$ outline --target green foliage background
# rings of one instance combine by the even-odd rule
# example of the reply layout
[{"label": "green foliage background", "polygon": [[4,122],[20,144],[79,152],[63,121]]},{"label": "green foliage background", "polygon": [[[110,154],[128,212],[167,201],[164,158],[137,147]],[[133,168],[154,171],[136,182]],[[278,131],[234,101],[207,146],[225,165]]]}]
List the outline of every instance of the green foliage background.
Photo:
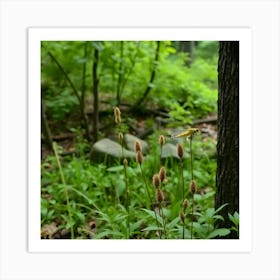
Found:
[{"label": "green foliage background", "polygon": [[[87,156],[91,144],[84,136],[84,131],[79,121],[79,101],[65,76],[51,58],[50,53],[58,60],[80,96],[84,90],[86,99],[92,96],[93,83],[92,70],[94,59],[93,53],[96,48],[99,52],[98,72],[100,100],[110,108],[110,117],[113,121],[112,109],[117,103],[117,92],[119,92],[121,103],[133,106],[142,96],[148,86],[152,89],[140,107],[163,110],[167,114],[168,126],[159,128],[146,139],[149,146],[143,165],[143,170],[151,192],[155,192],[150,180],[160,167],[158,138],[160,134],[168,135],[170,129],[183,129],[187,125],[191,125],[193,121],[217,110],[217,76],[218,42],[214,41],[195,42],[194,59],[190,64],[190,53],[180,51],[180,42],[162,41],[160,46],[159,59],[155,62],[156,41],[107,41],[103,42],[43,41],[41,49],[41,67],[42,99],[46,107],[46,114],[53,133],[69,131],[75,134],[74,140],[75,154],[60,158],[66,185],[62,184],[56,157],[49,153],[41,162],[41,227],[56,223],[57,231],[73,229],[76,238],[127,238],[127,210],[125,206],[125,178],[121,159],[116,160],[113,164],[105,159],[103,163],[92,163]],[[233,223],[232,229],[215,229],[215,220],[222,218],[214,207],[216,160],[216,141],[211,138],[204,140],[198,135],[193,143],[194,163],[194,175],[201,192],[194,195],[195,207],[195,220],[188,211],[186,218],[185,238],[191,238],[190,225],[192,225],[195,238],[208,239],[227,235],[231,230],[238,231],[238,213],[230,217]],[[158,238],[159,225],[155,221],[153,211],[148,210],[146,193],[141,180],[141,172],[135,160],[129,160],[127,175],[130,194],[130,238]],[[172,205],[164,208],[168,233],[166,238],[178,239],[182,237],[182,224],[178,215],[181,207],[180,190],[180,166],[177,160],[172,158],[165,161],[168,181],[164,186],[164,193]],[[137,121],[134,115],[123,116],[123,129],[128,129],[129,123]],[[154,127],[154,116],[145,115],[146,126]],[[188,185],[191,179],[191,172],[187,167],[184,171],[184,179]],[[150,77],[154,66],[156,66],[155,80],[150,84]],[[188,154],[184,163],[188,167],[190,159]],[[69,195],[69,206],[65,196],[65,189]],[[67,210],[70,205],[72,219],[67,214]],[[188,142],[181,142],[187,152]],[[109,130],[117,135],[117,130],[113,127]],[[107,131],[100,131],[100,136],[104,137]],[[163,227],[163,220],[159,219],[160,227]],[[91,105],[85,103],[86,108]],[[90,225],[94,222],[94,229]],[[192,199],[188,193],[188,199]],[[170,143],[170,138],[166,138]]]}]

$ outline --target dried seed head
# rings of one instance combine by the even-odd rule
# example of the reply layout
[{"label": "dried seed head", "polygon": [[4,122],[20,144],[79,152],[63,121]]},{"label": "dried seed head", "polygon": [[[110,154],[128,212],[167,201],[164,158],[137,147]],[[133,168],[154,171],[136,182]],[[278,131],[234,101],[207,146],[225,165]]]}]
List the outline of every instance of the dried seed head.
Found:
[{"label": "dried seed head", "polygon": [[196,183],[193,179],[190,184],[190,192],[193,194],[195,194],[197,190],[197,188]]},{"label": "dried seed head", "polygon": [[126,158],[123,160],[123,165],[126,166],[127,166],[128,162]]},{"label": "dried seed head", "polygon": [[159,188],[160,184],[160,178],[158,174],[156,174],[153,176],[153,180],[152,181],[155,188]]},{"label": "dried seed head", "polygon": [[118,135],[120,144],[122,145],[123,141],[123,133],[120,132]]},{"label": "dried seed head", "polygon": [[114,107],[114,115],[116,124],[122,123],[121,122],[121,113],[119,108],[118,107]]},{"label": "dried seed head", "polygon": [[182,212],[180,212],[180,215],[179,215],[182,222],[184,223],[185,218],[185,214]]},{"label": "dried seed head", "polygon": [[143,156],[141,151],[138,151],[136,154],[136,158],[137,162],[141,165],[143,162]]},{"label": "dried seed head", "polygon": [[164,182],[166,179],[166,171],[165,167],[161,167],[159,173],[159,177],[161,182]]},{"label": "dried seed head", "polygon": [[156,192],[156,196],[157,200],[159,203],[163,202],[164,198],[164,195],[162,190],[158,188],[157,188]]},{"label": "dried seed head", "polygon": [[140,141],[138,140],[136,140],[134,144],[134,149],[137,154],[138,151],[142,152],[142,145]]},{"label": "dried seed head", "polygon": [[184,199],[183,204],[183,208],[185,211],[188,205],[188,200],[186,199]]},{"label": "dried seed head", "polygon": [[159,138],[159,143],[162,147],[165,142],[165,137],[162,135],[160,135]]},{"label": "dried seed head", "polygon": [[178,155],[180,159],[182,159],[184,154],[183,149],[181,145],[182,144],[177,144],[177,155]]}]

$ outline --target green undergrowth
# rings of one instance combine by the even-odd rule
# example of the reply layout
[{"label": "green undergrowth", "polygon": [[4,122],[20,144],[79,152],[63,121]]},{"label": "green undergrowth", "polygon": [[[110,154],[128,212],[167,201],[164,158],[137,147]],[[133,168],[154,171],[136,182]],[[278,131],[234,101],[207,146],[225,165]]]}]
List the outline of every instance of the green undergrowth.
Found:
[{"label": "green undergrowth", "polygon": [[[194,166],[194,175],[196,182],[197,190],[193,197],[193,201],[188,187],[191,180],[190,163],[190,158],[188,154],[189,141],[182,142],[186,157],[183,162],[185,167],[183,173],[186,189],[185,193],[190,205],[194,204],[194,211],[187,207],[183,226],[179,215],[182,204],[180,165],[178,159],[172,158],[160,161],[160,150],[157,140],[157,134],[150,137],[150,148],[143,160],[142,169],[152,201],[148,201],[146,190],[143,184],[141,172],[136,159],[128,159],[125,178],[123,162],[118,158],[114,165],[108,166],[106,162],[97,164],[92,163],[84,157],[67,156],[59,159],[61,164],[60,170],[55,156],[49,155],[41,165],[41,216],[42,238],[54,238],[59,232],[62,238],[89,239],[182,239],[184,226],[184,239],[204,239],[217,238],[228,235],[231,230],[238,231],[238,218],[237,213],[230,217],[233,223],[232,229],[217,229],[214,221],[224,218],[218,214],[220,209],[215,210],[214,206],[216,161],[215,142],[211,139],[202,142],[201,136],[197,136],[193,144]],[[159,206],[157,205],[156,190],[152,183],[153,175],[159,172],[161,165],[166,168],[166,179],[161,186],[164,196],[164,200],[161,204],[163,212],[158,212]],[[125,179],[127,179],[129,194],[129,213],[127,207],[127,199]],[[60,179],[63,173],[64,182]]]}]

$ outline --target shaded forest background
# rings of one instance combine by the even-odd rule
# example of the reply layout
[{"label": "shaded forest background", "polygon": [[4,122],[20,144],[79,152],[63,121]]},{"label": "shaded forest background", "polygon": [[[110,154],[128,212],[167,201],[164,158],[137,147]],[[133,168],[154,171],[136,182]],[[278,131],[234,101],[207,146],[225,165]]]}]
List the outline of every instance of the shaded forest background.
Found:
[{"label": "shaded forest background", "polygon": [[[221,205],[221,209],[215,209],[216,150],[217,130],[216,126],[217,116],[219,41],[108,41],[104,42],[44,41],[41,46],[42,153],[41,184],[41,214],[42,238],[215,238],[238,232],[238,213],[229,213],[230,225],[226,228],[217,227],[217,221],[225,218],[217,213],[227,205]],[[128,168],[124,167],[124,154],[118,155],[108,152],[117,148],[108,142],[103,150],[97,147],[106,138],[122,145],[118,138],[120,133],[138,138],[126,138],[126,148],[135,154],[133,146],[129,141],[138,140],[147,147],[143,154],[145,159],[139,170],[136,154],[128,158]],[[167,178],[162,185],[164,200],[159,203],[157,194],[148,204],[144,184],[150,193],[154,193],[152,177],[159,172],[160,167],[166,167]],[[188,141],[184,139],[176,141],[170,136],[191,127],[197,127],[201,132],[192,139],[193,144],[191,152],[195,158],[190,158]],[[182,202],[185,198],[181,193],[181,185],[185,180],[189,209],[182,209]],[[114,111],[116,107],[120,108],[122,120],[120,125],[115,124]],[[183,146],[185,153],[184,159],[179,158],[175,146],[179,144]],[[194,172],[196,187],[195,192],[187,191]],[[158,141],[160,135],[165,137],[164,155]],[[190,160],[194,160],[192,170],[189,169]],[[55,150],[53,144],[54,140],[57,144]],[[182,170],[183,163],[186,168]]]}]

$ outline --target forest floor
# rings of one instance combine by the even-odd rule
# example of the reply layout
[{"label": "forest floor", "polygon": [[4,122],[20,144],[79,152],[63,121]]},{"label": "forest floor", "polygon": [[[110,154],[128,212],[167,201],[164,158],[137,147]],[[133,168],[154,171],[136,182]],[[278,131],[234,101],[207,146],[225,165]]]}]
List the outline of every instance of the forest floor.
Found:
[{"label": "forest floor", "polygon": [[[68,122],[63,121],[59,124],[50,122],[50,127],[53,134],[53,141],[56,141],[62,148],[62,155],[69,155],[75,153],[75,149],[76,137],[84,138],[84,135],[79,134],[75,131],[68,128],[71,127],[77,127],[80,122],[79,116],[75,116],[70,119],[65,118]],[[217,125],[216,127],[217,116],[216,111],[207,115],[200,119],[198,119],[193,122],[193,127],[198,127],[202,132],[206,136],[203,138],[209,137],[216,141],[217,137]],[[143,115],[138,115],[133,121],[133,126],[131,123],[129,126],[128,133],[136,136],[144,140],[145,140],[145,137],[141,137],[141,133],[144,131],[148,132],[146,136],[154,131],[153,124],[151,127],[151,116]],[[104,137],[112,138],[112,128],[114,125],[111,120],[113,118],[106,112],[108,111],[103,111],[105,116],[102,117],[101,122],[101,131]],[[41,160],[44,161],[48,155],[52,154],[52,152],[47,146],[42,137],[41,146]],[[159,120],[165,122],[164,118],[157,116],[154,117],[154,122],[158,122]],[[88,120],[91,116],[91,112],[88,112]],[[162,129],[165,129],[163,123]]]}]

